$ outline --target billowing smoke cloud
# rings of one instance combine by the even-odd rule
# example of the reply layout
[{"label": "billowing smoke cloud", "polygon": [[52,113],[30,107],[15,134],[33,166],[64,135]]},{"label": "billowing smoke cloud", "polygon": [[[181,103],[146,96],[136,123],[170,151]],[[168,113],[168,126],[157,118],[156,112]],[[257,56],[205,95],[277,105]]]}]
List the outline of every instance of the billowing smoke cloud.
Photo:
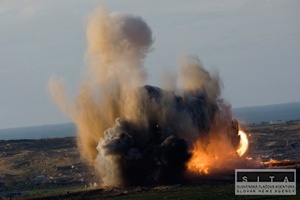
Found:
[{"label": "billowing smoke cloud", "polygon": [[[198,146],[204,156],[225,155],[224,151],[236,154],[236,150],[239,144],[239,140],[237,123],[232,120],[230,105],[220,98],[222,86],[217,72],[212,74],[205,70],[200,60],[196,57],[191,56],[186,58],[180,65],[177,79],[173,77],[165,81],[166,85],[165,89],[146,85],[147,72],[142,65],[146,54],[150,52],[153,41],[152,31],[142,18],[133,15],[114,13],[107,13],[105,9],[99,7],[90,17],[87,32],[88,49],[86,54],[86,58],[89,66],[87,79],[80,89],[75,103],[70,103],[64,94],[62,82],[52,79],[50,83],[50,89],[55,101],[61,106],[62,110],[70,115],[76,124],[78,133],[78,143],[83,157],[96,167],[100,176],[100,182],[104,185],[134,185],[178,182],[184,180],[188,171],[193,171],[192,151]],[[218,154],[218,147],[224,152]],[[218,144],[216,148],[211,147]]]}]

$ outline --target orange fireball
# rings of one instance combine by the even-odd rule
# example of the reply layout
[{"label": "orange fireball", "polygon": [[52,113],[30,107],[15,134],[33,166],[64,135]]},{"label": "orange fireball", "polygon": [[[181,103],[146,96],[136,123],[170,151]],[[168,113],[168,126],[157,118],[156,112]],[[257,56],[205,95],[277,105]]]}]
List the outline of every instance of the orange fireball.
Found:
[{"label": "orange fireball", "polygon": [[240,158],[245,154],[248,148],[249,144],[247,135],[244,131],[240,130],[238,131],[239,139],[239,143],[237,148],[233,146],[231,142],[222,134],[214,134],[220,136],[216,138],[210,138],[208,145],[203,144],[199,139],[193,143],[193,148],[191,151],[191,157],[186,166],[188,171],[194,174],[202,175],[211,174],[215,172],[220,171],[227,169],[234,169],[238,163],[243,162]]}]

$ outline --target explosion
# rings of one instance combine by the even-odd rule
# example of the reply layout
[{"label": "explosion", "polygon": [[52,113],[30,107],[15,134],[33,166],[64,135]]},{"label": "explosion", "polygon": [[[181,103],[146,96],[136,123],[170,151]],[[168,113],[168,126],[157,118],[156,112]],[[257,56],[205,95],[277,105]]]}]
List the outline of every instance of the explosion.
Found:
[{"label": "explosion", "polygon": [[[216,173],[216,171],[223,171],[226,167],[234,169],[236,167],[240,165],[239,161],[241,161],[241,157],[245,154],[248,148],[248,139],[246,133],[241,130],[238,130],[238,134],[240,138],[238,147],[230,145],[230,143],[224,142],[224,139],[220,141],[219,139],[211,140],[209,145],[207,149],[204,149],[200,139],[194,143],[194,147],[192,151],[192,156],[187,165],[187,169],[194,174],[203,175],[209,174],[212,171]],[[209,133],[212,135],[215,133]],[[237,123],[236,121],[233,123]]]},{"label": "explosion", "polygon": [[246,152],[248,148],[249,144],[248,140],[247,135],[244,131],[240,130],[239,131],[240,140],[239,149],[238,147],[237,152],[239,156],[243,156]]},{"label": "explosion", "polygon": [[78,144],[82,156],[99,171],[100,184],[110,186],[173,183],[187,179],[188,174],[200,175],[211,174],[224,169],[231,170],[243,163],[242,155],[247,151],[248,144],[246,134],[239,130],[238,122],[232,119],[231,106],[221,98],[222,83],[217,73],[211,73],[204,69],[202,62],[196,56],[189,56],[180,64],[177,78],[170,76],[166,80],[162,88],[146,85],[147,74],[143,64],[146,54],[150,52],[153,41],[152,32],[150,28],[142,18],[129,14],[109,13],[103,8],[99,8],[91,15],[87,29],[87,35],[88,49],[86,55],[88,67],[88,77],[80,89],[75,102],[70,102],[64,92],[62,82],[51,78],[49,85],[52,96],[64,112],[71,116],[76,125],[78,134]]}]

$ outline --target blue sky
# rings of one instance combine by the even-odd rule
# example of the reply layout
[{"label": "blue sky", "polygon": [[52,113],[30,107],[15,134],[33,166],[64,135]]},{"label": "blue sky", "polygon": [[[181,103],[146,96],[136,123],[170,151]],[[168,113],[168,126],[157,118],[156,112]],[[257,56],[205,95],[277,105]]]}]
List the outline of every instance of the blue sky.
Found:
[{"label": "blue sky", "polygon": [[85,29],[87,22],[87,15],[101,2],[105,4],[110,11],[131,13],[142,17],[152,29],[155,40],[153,52],[146,57],[145,66],[148,72],[150,84],[159,85],[162,68],[175,73],[181,57],[187,54],[193,54],[199,56],[208,70],[218,69],[224,84],[223,96],[235,107],[273,104],[300,101],[299,85],[300,64],[300,1],[294,0],[221,0],[217,1],[205,0],[192,0],[188,1],[170,0],[161,1],[157,0],[146,1],[134,0],[106,0],[101,1],[87,0],[0,0],[0,9],[0,128],[4,128],[57,123],[69,121],[52,101],[46,86],[51,76],[64,77],[67,89],[72,95],[76,95],[76,89],[80,83],[85,66],[84,57],[86,48]]}]

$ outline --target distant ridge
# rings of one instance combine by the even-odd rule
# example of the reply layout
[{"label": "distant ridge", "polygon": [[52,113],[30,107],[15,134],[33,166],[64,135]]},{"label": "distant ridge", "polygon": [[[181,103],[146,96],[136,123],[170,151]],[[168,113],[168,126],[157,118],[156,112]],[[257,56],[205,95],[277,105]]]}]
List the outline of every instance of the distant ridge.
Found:
[{"label": "distant ridge", "polygon": [[281,120],[285,121],[292,120],[299,120],[300,118],[300,102],[294,102],[292,103],[287,103],[270,105],[262,106],[249,107],[237,108],[233,108],[233,116],[238,119],[241,123],[249,124],[265,122],[277,120]]},{"label": "distant ridge", "polygon": [[51,138],[55,138],[66,137],[75,136],[76,132],[76,129],[75,124],[71,123],[65,123],[63,124],[43,125],[39,126],[23,127],[16,128],[0,129],[0,140],[24,139],[32,139]]},{"label": "distant ridge", "polygon": [[[288,103],[272,105],[262,106],[249,107],[237,108],[233,108],[233,116],[237,119],[243,124],[249,124],[265,122],[277,120],[281,120],[285,121],[292,120],[300,120],[300,102],[295,102],[293,103]],[[16,128],[0,129],[0,140],[23,139],[34,139],[49,138],[70,137],[76,135],[76,129],[75,124],[71,123],[67,123],[63,124],[58,124],[37,126]]]}]

